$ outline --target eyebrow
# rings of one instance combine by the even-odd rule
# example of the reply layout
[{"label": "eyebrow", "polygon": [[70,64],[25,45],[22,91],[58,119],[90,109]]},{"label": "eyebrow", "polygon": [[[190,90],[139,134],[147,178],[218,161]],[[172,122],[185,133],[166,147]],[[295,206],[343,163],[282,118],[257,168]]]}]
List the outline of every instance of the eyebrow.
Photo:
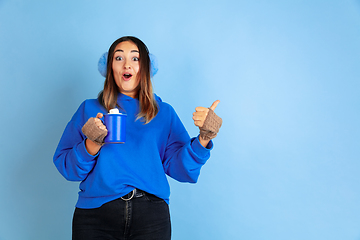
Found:
[{"label": "eyebrow", "polygon": [[[120,52],[125,52],[121,49],[118,49],[117,51],[116,49],[114,53],[119,51]],[[137,50],[132,50],[129,52],[135,52],[139,53],[139,51]]]}]

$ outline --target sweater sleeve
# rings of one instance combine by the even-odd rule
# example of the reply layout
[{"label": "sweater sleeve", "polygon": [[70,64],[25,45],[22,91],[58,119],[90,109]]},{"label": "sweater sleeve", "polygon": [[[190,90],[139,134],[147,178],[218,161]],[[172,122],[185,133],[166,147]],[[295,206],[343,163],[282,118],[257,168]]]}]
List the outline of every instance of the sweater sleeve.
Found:
[{"label": "sweater sleeve", "polygon": [[54,155],[53,159],[54,163],[58,170],[67,180],[72,181],[81,181],[85,179],[94,166],[96,161],[97,155],[94,156],[88,153],[85,146],[85,142],[86,138],[83,134],[81,130],[82,116],[81,112],[84,104],[82,104],[71,120],[67,125],[61,138]]},{"label": "sweater sleeve", "polygon": [[172,120],[172,124],[167,144],[163,161],[164,171],[165,169],[166,174],[178,181],[185,182],[196,183],[200,174],[201,167],[206,163],[210,156],[210,151],[213,147],[213,143],[211,140],[206,148],[201,145],[199,141],[199,136],[194,138],[190,138],[185,128],[178,117],[174,111],[174,115]]}]

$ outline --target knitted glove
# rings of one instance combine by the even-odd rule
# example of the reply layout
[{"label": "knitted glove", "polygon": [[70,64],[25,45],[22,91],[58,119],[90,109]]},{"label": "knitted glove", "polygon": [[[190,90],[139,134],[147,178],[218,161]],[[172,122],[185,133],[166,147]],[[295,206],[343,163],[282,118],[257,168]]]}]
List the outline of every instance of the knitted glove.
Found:
[{"label": "knitted glove", "polygon": [[100,129],[96,124],[94,120],[95,118],[92,117],[86,122],[82,128],[82,131],[87,138],[92,141],[101,146],[104,145],[104,139],[106,136],[108,132],[105,128],[105,130]]},{"label": "knitted glove", "polygon": [[200,127],[200,136],[205,140],[209,140],[215,138],[222,124],[222,119],[218,116],[217,116],[213,110],[209,108],[209,111],[207,116],[202,127]]}]

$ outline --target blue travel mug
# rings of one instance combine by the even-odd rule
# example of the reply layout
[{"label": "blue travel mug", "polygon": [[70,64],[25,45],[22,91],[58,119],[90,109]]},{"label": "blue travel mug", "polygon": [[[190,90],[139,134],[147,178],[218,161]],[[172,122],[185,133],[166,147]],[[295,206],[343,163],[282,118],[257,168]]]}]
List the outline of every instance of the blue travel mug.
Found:
[{"label": "blue travel mug", "polygon": [[126,137],[126,121],[127,115],[122,113],[121,112],[120,114],[118,109],[111,109],[109,113],[104,115],[104,123],[108,131],[108,133],[104,140],[105,143],[125,143]]}]

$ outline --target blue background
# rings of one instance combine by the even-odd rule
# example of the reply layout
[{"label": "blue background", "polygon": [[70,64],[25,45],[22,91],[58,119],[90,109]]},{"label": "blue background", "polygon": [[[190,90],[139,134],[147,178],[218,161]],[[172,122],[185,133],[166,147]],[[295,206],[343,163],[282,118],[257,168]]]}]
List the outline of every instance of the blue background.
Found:
[{"label": "blue background", "polygon": [[68,182],[58,173],[52,162],[53,154],[66,124],[82,101],[88,98],[95,98],[103,85],[103,78],[97,71],[97,60],[119,36],[134,35],[143,40],[159,61],[159,71],[154,80],[155,92],[174,107],[191,136],[198,135],[198,129],[193,125],[192,114],[196,106],[209,106],[217,99],[222,100],[216,111],[223,119],[223,125],[215,143],[211,158],[203,168],[197,185],[183,184],[170,180],[172,194],[170,203],[173,228],[173,240],[188,239],[305,240],[360,240],[360,234],[360,123],[360,2],[356,0],[286,0],[264,1],[225,0],[221,1],[202,0],[162,1],[158,0],[50,1],[1,0],[0,5],[0,100],[1,104],[0,171],[0,240],[27,240],[70,239],[72,214],[77,197],[78,183]]}]

